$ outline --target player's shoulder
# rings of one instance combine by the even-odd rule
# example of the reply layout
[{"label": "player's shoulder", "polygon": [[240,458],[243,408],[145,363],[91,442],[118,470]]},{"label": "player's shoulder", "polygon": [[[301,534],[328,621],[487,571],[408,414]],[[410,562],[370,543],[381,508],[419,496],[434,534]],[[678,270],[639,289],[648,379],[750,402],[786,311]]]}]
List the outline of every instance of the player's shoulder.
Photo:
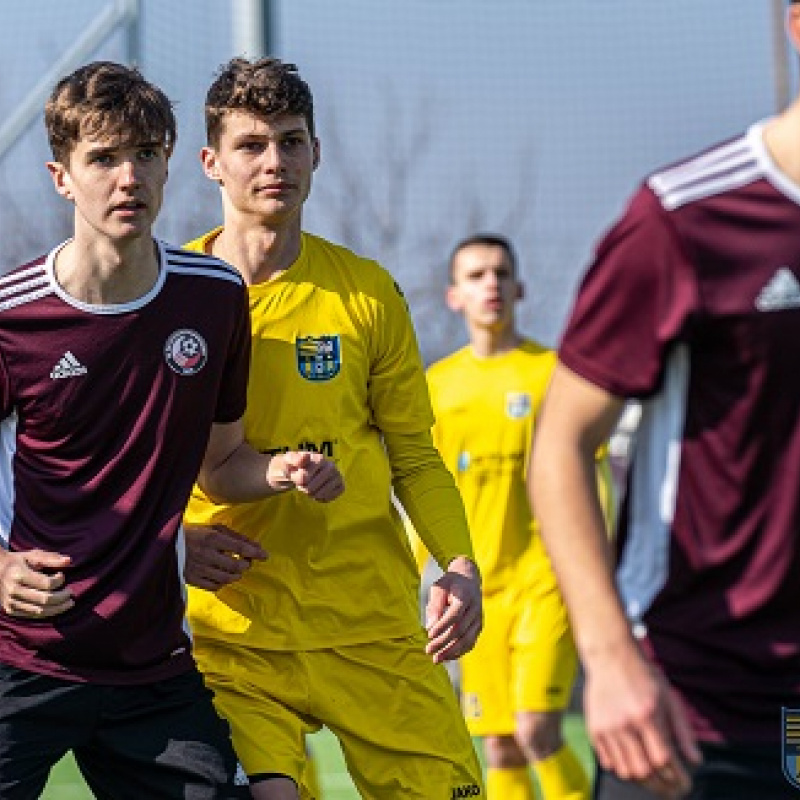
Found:
[{"label": "player's shoulder", "polygon": [[48,255],[43,255],[10,270],[0,277],[0,312],[30,304],[53,291],[53,283],[47,268]]},{"label": "player's shoulder", "polygon": [[181,277],[204,278],[233,284],[237,286],[244,286],[244,280],[236,268],[220,259],[205,253],[200,250],[172,245],[165,242],[161,242],[164,266],[168,274]]},{"label": "player's shoulder", "polygon": [[428,367],[426,372],[430,380],[436,380],[448,377],[451,374],[456,371],[461,371],[466,363],[471,360],[469,344],[431,363]]},{"label": "player's shoulder", "polygon": [[192,251],[203,253],[208,253],[210,244],[222,231],[222,226],[216,226],[201,235],[182,245],[182,249]]},{"label": "player's shoulder", "polygon": [[665,209],[670,210],[740,189],[763,177],[768,163],[762,137],[763,123],[757,123],[744,133],[715,144],[695,154],[663,167],[648,176],[643,187],[649,189]]},{"label": "player's shoulder", "polygon": [[520,382],[530,387],[532,391],[537,391],[548,384],[553,371],[557,363],[557,354],[556,350],[533,339],[523,338],[516,347],[506,354],[506,361],[507,367],[511,373],[515,374]]},{"label": "player's shoulder", "polygon": [[337,274],[345,281],[364,289],[389,288],[400,291],[399,287],[390,272],[374,259],[364,256],[345,246],[316,235],[303,231],[303,247],[309,263],[315,271],[325,272],[330,278]]},{"label": "player's shoulder", "polygon": [[322,258],[338,262],[350,268],[369,273],[385,271],[375,260],[357,253],[345,245],[333,242],[318,235],[304,231],[302,235],[303,245],[312,261]]},{"label": "player's shoulder", "polygon": [[556,360],[556,353],[555,349],[529,337],[523,337],[518,345],[511,353],[518,354],[520,358],[528,360],[532,359],[545,362]]}]

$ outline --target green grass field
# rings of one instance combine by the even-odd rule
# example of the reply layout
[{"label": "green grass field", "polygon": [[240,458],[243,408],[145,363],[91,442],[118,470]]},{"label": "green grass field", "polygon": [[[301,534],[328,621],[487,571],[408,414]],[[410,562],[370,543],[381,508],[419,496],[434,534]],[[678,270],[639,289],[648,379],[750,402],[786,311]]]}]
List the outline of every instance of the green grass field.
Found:
[{"label": "green grass field", "polygon": [[[324,730],[311,738],[311,745],[319,766],[321,782],[325,800],[359,800],[359,796],[354,787],[346,771],[341,753],[335,738],[328,732]],[[90,800],[93,796],[86,787],[71,757],[66,757],[54,769],[47,787],[42,796],[43,800]],[[565,734],[588,770],[591,770],[591,757],[582,717],[576,714],[570,714],[565,721]]]}]

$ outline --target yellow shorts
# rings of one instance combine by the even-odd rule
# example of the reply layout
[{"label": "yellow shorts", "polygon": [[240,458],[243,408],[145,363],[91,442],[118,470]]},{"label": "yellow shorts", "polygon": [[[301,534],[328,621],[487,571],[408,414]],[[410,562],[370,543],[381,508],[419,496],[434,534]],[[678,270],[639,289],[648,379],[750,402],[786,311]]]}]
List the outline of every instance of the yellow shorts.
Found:
[{"label": "yellow shorts", "polygon": [[577,658],[566,611],[554,578],[551,573],[527,587],[511,587],[484,598],[484,627],[475,648],[461,659],[462,706],[469,730],[475,736],[512,734],[516,729],[515,714],[519,712],[540,712],[564,710],[569,702],[577,667]]},{"label": "yellow shorts", "polygon": [[301,785],[301,798],[311,797],[301,780],[305,758],[304,736],[325,725],[338,737],[354,782],[363,797],[378,800],[449,800],[454,797],[485,797],[480,766],[447,673],[424,653],[425,637],[423,632],[412,637],[324,650],[292,652],[263,651],[195,640],[194,654],[210,688],[214,691],[216,708],[229,721],[238,757],[252,781],[271,774],[287,775]]}]

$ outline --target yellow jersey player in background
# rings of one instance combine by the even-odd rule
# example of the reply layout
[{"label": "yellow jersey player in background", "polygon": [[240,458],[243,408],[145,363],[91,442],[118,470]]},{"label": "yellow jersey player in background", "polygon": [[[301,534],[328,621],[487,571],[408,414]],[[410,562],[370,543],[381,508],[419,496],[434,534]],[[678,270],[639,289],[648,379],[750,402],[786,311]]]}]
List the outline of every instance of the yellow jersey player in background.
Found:
[{"label": "yellow jersey player in background", "polygon": [[[460,496],[431,439],[433,419],[421,358],[405,300],[391,276],[376,263],[301,230],[301,214],[319,158],[311,93],[292,65],[273,59],[235,59],[225,65],[208,91],[206,105],[208,143],[202,152],[204,171],[221,189],[224,223],[188,246],[234,264],[248,283],[252,322],[252,359],[245,424],[247,440],[261,451],[314,450],[334,459],[348,488],[338,500],[323,506],[294,491],[264,503],[217,505],[197,487],[187,508],[187,579],[192,585],[188,607],[196,656],[219,709],[231,724],[234,743],[257,800],[290,800],[313,796],[303,777],[306,735],[326,725],[338,738],[357,789],[366,799],[483,797],[481,767],[441,661],[459,657],[473,646],[482,625],[480,581]],[[445,573],[434,589],[427,632],[419,623],[419,577],[402,523],[393,504],[393,490]]]},{"label": "yellow jersey player in background", "polygon": [[[511,242],[496,235],[475,235],[460,242],[452,252],[446,301],[451,310],[463,314],[471,343],[428,369],[428,379],[436,421],[434,439],[463,496],[483,583],[485,628],[474,650],[461,659],[462,706],[472,735],[482,737],[487,765],[487,795],[490,800],[531,800],[535,796],[528,766],[533,766],[546,800],[583,800],[589,796],[589,782],[583,767],[561,737],[562,718],[570,699],[578,664],[566,614],[528,502],[525,480],[532,430],[556,360],[554,352],[517,333],[514,306],[524,295]],[[605,487],[610,491],[610,468],[602,461]]]}]

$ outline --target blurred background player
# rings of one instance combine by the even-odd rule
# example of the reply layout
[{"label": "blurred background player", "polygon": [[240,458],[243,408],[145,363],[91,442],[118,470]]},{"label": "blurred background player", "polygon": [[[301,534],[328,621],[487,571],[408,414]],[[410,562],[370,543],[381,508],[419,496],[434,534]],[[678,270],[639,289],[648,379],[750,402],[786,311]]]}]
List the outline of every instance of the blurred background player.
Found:
[{"label": "blurred background player", "polygon": [[[546,800],[586,800],[590,786],[585,770],[562,737],[562,719],[569,702],[578,664],[565,610],[528,501],[525,480],[532,430],[556,360],[554,352],[521,335],[515,327],[515,304],[524,296],[515,253],[509,240],[495,235],[474,235],[458,243],[451,254],[446,300],[450,309],[463,315],[471,343],[428,369],[428,379],[435,416],[434,440],[464,499],[477,559],[483,579],[485,627],[474,650],[460,660],[462,704],[471,734],[482,737],[487,764],[488,800],[531,800],[535,794],[528,767],[532,764]],[[611,485],[608,461],[600,461],[603,488],[610,493]]]},{"label": "blurred background player", "polygon": [[[586,672],[585,709],[588,727],[599,763],[598,798],[642,800],[656,796],[771,800],[796,797],[798,778],[781,752],[788,735],[781,712],[800,707],[800,491],[800,236],[800,99],[783,113],[722,144],[649,176],[599,246],[579,291],[559,351],[559,358],[534,446],[531,492],[542,522],[542,533],[567,602]],[[619,526],[619,550],[615,577],[588,465],[595,445],[608,435],[628,397],[641,399],[641,414]],[[795,49],[800,49],[800,4],[787,11],[788,32]]]},{"label": "blurred background player", "polygon": [[[305,735],[326,725],[338,738],[357,789],[369,799],[481,797],[482,779],[479,762],[441,661],[458,657],[473,646],[482,622],[480,584],[460,495],[431,440],[432,413],[416,338],[404,298],[389,274],[375,263],[302,230],[302,211],[319,158],[311,92],[292,65],[268,58],[254,63],[236,58],[224,66],[208,91],[206,107],[208,142],[202,154],[205,173],[221,187],[224,224],[191,243],[190,248],[215,255],[236,266],[249,286],[253,342],[246,426],[248,441],[266,453],[297,447],[329,454],[343,474],[349,490],[325,509],[292,492],[268,504],[217,505],[198,487],[187,509],[187,578],[199,588],[190,590],[190,616],[197,657],[220,710],[231,723],[234,742],[256,798],[289,799],[311,794],[303,782]],[[392,488],[445,572],[434,588],[427,634],[419,625],[419,578],[400,518],[392,503]]]}]

